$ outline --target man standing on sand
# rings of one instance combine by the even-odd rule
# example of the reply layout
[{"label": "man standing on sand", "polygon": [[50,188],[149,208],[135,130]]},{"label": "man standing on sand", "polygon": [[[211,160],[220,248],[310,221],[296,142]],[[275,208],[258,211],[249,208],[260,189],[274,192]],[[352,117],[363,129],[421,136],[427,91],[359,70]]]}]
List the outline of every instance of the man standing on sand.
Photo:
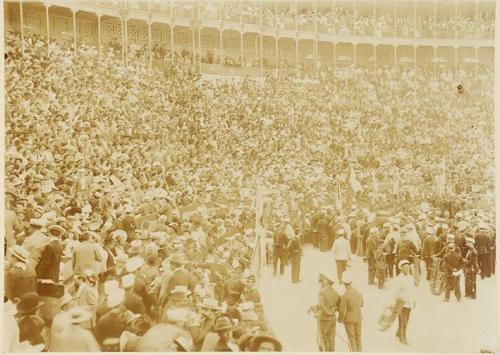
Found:
[{"label": "man standing on sand", "polygon": [[333,245],[333,251],[336,264],[337,275],[337,279],[340,285],[343,283],[343,274],[347,268],[347,264],[351,259],[351,253],[350,244],[346,237],[344,229],[337,229],[337,238]]},{"label": "man standing on sand", "polygon": [[346,273],[344,276],[345,293],[342,295],[341,300],[338,320],[344,324],[351,348],[351,352],[362,352],[361,337],[361,328],[362,316],[361,309],[363,306],[363,297],[352,285],[352,280],[350,275]]},{"label": "man standing on sand", "polygon": [[398,328],[396,336],[402,344],[409,345],[406,334],[411,308],[415,308],[415,302],[414,295],[416,290],[414,277],[410,274],[410,262],[407,260],[401,260],[398,265],[401,273],[395,278],[392,285],[393,289],[395,302],[400,299],[403,303],[402,308],[398,316]]},{"label": "man standing on sand", "polygon": [[313,310],[319,323],[319,328],[321,341],[320,350],[322,352],[330,352],[335,351],[336,318],[335,314],[338,310],[340,305],[340,297],[333,287],[334,282],[329,278],[320,272],[318,281],[321,283],[321,288],[319,292],[319,297],[318,304],[311,307],[309,311]]}]

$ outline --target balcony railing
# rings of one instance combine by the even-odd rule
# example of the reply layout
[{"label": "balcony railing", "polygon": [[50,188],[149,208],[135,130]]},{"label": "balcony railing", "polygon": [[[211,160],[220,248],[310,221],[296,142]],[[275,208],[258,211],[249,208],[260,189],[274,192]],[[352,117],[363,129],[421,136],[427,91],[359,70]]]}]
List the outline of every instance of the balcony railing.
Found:
[{"label": "balcony railing", "polygon": [[296,16],[291,9],[279,10],[277,15],[274,9],[268,5],[261,9],[257,6],[241,5],[237,2],[222,2],[210,3],[206,2],[192,3],[184,1],[165,1],[155,0],[151,1],[99,0],[95,2],[83,0],[84,3],[91,3],[102,7],[126,9],[130,11],[147,11],[155,14],[170,15],[188,18],[195,16],[206,19],[221,20],[246,24],[259,25],[261,21],[259,13],[262,13],[262,25],[266,27],[292,31],[312,32],[316,31],[323,34],[338,34],[363,36],[411,38],[430,39],[436,38],[445,39],[495,39],[494,18],[494,12],[481,9],[477,15],[472,14],[460,15],[455,19],[453,14],[439,14],[436,18],[432,13],[424,15],[418,14],[416,19],[411,16],[397,16],[395,20],[393,15],[387,12],[383,14],[377,13],[375,17],[366,12],[354,15],[351,10],[322,9],[317,18],[312,17],[311,12],[300,13]]}]

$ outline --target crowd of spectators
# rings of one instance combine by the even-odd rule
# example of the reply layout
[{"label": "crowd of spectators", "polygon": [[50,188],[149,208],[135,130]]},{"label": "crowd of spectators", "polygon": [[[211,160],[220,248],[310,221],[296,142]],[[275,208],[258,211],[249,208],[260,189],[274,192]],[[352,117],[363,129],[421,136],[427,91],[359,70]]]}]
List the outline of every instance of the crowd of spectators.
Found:
[{"label": "crowd of spectators", "polygon": [[[329,33],[383,36],[393,37],[396,29],[399,36],[423,38],[432,37],[435,30],[440,36],[453,37],[456,30],[460,33],[466,33],[469,37],[478,33],[480,38],[494,38],[494,12],[480,11],[476,22],[475,15],[439,15],[435,20],[433,15],[423,16],[419,15],[415,20],[413,14],[394,18],[394,14],[378,13],[375,17],[371,14],[361,13],[356,9],[352,9],[340,7],[320,9],[316,13],[310,8],[297,8],[294,3],[287,6],[280,4],[275,8],[272,4],[265,4],[262,9],[262,18],[264,26],[295,30],[296,19],[300,30],[309,31],[314,31],[314,24],[316,19],[319,32]],[[258,2],[232,2],[211,1],[200,4],[200,16],[217,19],[221,16],[228,21],[240,21],[240,15],[243,14],[244,22],[257,23],[260,11]]]},{"label": "crowd of spectators", "polygon": [[[75,51],[51,43],[48,51],[45,39],[26,35],[23,53],[18,34],[5,34],[6,142],[5,167],[6,203],[5,323],[10,334],[2,343],[7,352],[25,350],[27,346],[54,351],[251,351],[283,349],[267,322],[257,285],[259,273],[254,261],[256,185],[274,192],[272,201],[264,206],[262,221],[269,237],[291,227],[297,236],[311,224],[311,215],[329,205],[337,217],[381,210],[410,213],[423,203],[438,208],[444,199],[460,200],[464,210],[479,211],[494,224],[492,206],[494,185],[493,74],[479,81],[469,72],[458,73],[465,90],[459,94],[452,72],[442,71],[438,77],[421,69],[376,69],[347,67],[310,76],[293,74],[267,77],[264,81],[206,81],[181,61],[163,72],[151,71],[140,61],[126,67],[112,50],[99,58],[96,49],[82,43]],[[447,190],[436,195],[434,179],[444,168]],[[337,207],[335,198],[340,183],[344,208]]]}]

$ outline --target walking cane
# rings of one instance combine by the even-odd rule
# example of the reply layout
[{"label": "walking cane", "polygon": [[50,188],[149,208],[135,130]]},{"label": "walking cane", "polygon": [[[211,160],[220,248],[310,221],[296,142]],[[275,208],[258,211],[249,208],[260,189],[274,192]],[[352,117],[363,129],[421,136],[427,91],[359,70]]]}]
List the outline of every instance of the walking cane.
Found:
[{"label": "walking cane", "polygon": [[316,311],[312,310],[312,313],[315,319],[317,327],[317,340],[318,346],[322,349],[319,351],[326,352],[326,348],[323,337],[322,337],[320,325],[319,321],[318,314]]},{"label": "walking cane", "polygon": [[[339,334],[336,330],[335,333],[336,337],[337,337],[341,340],[348,345],[349,351],[349,352],[353,352],[352,349],[350,342],[345,340],[346,339],[339,335]],[[346,327],[342,327],[344,328],[344,331],[347,337],[348,337],[347,332],[345,328]]]}]

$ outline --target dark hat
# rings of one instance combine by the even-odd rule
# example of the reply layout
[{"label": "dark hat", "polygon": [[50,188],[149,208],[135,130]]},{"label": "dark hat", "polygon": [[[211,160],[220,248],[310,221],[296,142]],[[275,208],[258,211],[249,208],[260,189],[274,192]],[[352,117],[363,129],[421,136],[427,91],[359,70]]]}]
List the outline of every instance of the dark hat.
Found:
[{"label": "dark hat", "polygon": [[44,303],[40,301],[40,296],[35,292],[25,292],[21,297],[18,304],[17,305],[18,314],[20,315],[24,315],[32,313],[42,306]]},{"label": "dark hat", "polygon": [[332,280],[328,277],[322,273],[319,273],[319,281],[325,280],[329,282],[330,284],[334,284],[334,281]]},{"label": "dark hat", "polygon": [[282,351],[282,343],[271,334],[267,332],[262,332],[253,337],[251,344],[251,350],[253,351],[257,351],[261,343],[266,342],[272,342],[275,348],[275,351],[279,352]]},{"label": "dark hat", "polygon": [[214,328],[212,329],[216,332],[231,329],[234,327],[233,323],[232,323],[230,318],[226,316],[219,317],[221,318],[216,319]]}]

